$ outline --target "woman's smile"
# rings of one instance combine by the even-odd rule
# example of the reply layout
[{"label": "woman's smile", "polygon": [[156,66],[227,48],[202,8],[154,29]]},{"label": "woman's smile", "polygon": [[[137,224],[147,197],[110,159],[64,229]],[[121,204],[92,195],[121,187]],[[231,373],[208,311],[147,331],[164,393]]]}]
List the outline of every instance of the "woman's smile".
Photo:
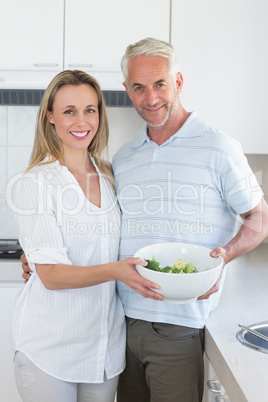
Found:
[{"label": "woman's smile", "polygon": [[75,138],[79,140],[80,138],[81,140],[86,138],[90,132],[90,130],[86,130],[88,131],[72,131],[70,132]]}]

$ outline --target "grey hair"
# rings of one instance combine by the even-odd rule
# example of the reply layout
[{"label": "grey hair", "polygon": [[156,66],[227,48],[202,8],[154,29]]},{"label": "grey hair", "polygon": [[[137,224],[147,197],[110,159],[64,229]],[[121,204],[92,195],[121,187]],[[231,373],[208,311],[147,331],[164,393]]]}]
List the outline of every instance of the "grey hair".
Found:
[{"label": "grey hair", "polygon": [[179,69],[178,57],[176,52],[172,45],[166,42],[153,38],[145,38],[133,44],[131,44],[127,47],[124,55],[121,61],[121,68],[125,81],[128,82],[128,62],[132,59],[137,56],[143,55],[152,56],[159,56],[164,57],[168,60],[170,73],[175,77]]}]

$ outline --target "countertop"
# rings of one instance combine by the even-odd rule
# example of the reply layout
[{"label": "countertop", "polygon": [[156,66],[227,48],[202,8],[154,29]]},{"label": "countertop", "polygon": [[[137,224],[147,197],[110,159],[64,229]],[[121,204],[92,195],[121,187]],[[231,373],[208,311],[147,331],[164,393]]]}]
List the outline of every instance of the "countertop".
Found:
[{"label": "countertop", "polygon": [[[254,250],[239,258],[229,264],[224,287],[220,301],[217,307],[210,315],[206,325],[205,350],[210,361],[231,402],[268,402],[268,354],[253,350],[241,344],[236,338],[236,334],[240,329],[237,324],[249,325],[268,320],[268,243],[263,243]],[[0,262],[0,286],[19,286],[23,284],[21,264],[20,260],[2,260]]]},{"label": "countertop", "polygon": [[253,350],[241,344],[236,338],[236,334],[240,329],[237,324],[250,325],[268,320],[268,245],[264,243],[252,251],[233,261],[229,264],[223,291],[219,304],[210,315],[206,325],[205,350],[210,361],[231,402],[268,402],[268,354]]}]

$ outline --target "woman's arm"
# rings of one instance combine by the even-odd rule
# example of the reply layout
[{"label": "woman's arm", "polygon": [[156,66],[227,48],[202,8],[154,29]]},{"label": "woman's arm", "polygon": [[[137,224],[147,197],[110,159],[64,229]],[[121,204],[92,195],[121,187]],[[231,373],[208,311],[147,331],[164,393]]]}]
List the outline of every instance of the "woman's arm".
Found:
[{"label": "woman's arm", "polygon": [[140,276],[135,268],[135,264],[146,266],[146,262],[138,257],[130,257],[116,262],[91,266],[77,266],[61,264],[36,264],[36,270],[45,287],[50,290],[80,288],[92,286],[111,281],[118,280],[124,283],[133,290],[139,293],[144,297],[150,298],[162,301],[163,297],[149,288],[155,289],[159,289],[158,285]]}]

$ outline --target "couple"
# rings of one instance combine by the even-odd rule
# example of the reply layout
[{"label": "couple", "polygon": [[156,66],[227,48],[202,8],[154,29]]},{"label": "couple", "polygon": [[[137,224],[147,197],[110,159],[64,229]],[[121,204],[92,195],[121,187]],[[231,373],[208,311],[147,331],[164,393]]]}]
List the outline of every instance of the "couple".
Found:
[{"label": "couple", "polygon": [[[134,264],[147,264],[132,256],[138,248],[154,243],[176,241],[203,245],[211,248],[213,257],[224,255],[224,265],[258,245],[267,235],[268,207],[238,143],[226,135],[215,130],[193,112],[187,112],[179,101],[184,79],[178,69],[177,56],[171,45],[158,40],[147,38],[127,48],[121,64],[127,92],[139,114],[146,122],[140,133],[118,151],[113,160],[113,168],[100,157],[108,141],[108,125],[103,98],[97,82],[88,74],[78,71],[64,71],[54,78],[45,92],[39,110],[35,141],[28,170],[17,185],[15,200],[20,242],[28,262],[24,262],[24,271],[33,270],[31,275],[24,274],[27,282],[15,306],[13,320],[13,341],[16,381],[23,402],[113,402],[116,390],[118,402],[197,402],[202,400],[204,327],[208,314],[217,304],[224,281],[225,269],[212,289],[195,302],[183,305],[174,305],[163,302],[161,296],[152,290],[159,286],[139,277]],[[82,224],[121,227],[120,244],[113,232],[95,232],[89,236],[68,230],[69,219]],[[235,236],[236,219],[240,215],[244,222]],[[173,222],[184,227],[184,231],[173,231]],[[156,195],[154,182],[161,191]]]}]

